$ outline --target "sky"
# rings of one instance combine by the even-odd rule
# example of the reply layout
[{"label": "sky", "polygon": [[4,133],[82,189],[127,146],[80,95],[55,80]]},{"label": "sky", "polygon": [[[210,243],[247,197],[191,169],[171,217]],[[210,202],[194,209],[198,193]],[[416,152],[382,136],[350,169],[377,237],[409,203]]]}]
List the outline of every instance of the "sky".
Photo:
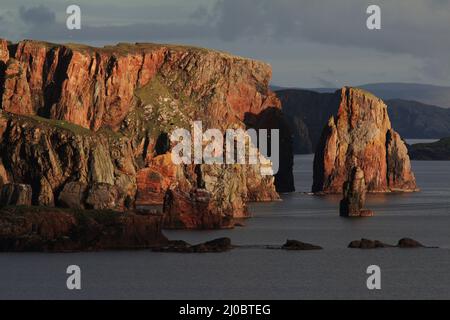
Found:
[{"label": "sky", "polygon": [[[147,42],[187,44],[226,51],[238,55],[266,61],[273,67],[272,85],[309,88],[320,87],[337,87],[379,82],[414,82],[450,86],[450,0],[119,0],[0,0],[0,37],[16,42],[26,38],[56,42],[78,42],[99,46],[121,42]],[[66,7],[76,3],[81,9],[81,30],[68,30],[66,26]],[[368,5],[378,5],[381,9],[381,30],[367,30],[366,21],[369,16],[366,12]]]}]

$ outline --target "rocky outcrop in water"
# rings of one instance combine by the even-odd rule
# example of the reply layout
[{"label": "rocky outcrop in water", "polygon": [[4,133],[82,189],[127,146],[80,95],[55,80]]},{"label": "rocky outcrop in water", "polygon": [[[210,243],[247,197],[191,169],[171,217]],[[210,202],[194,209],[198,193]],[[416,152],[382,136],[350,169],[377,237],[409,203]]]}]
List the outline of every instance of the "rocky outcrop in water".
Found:
[{"label": "rocky outcrop in water", "polygon": [[[257,165],[174,165],[170,159],[171,144],[167,136],[176,128],[192,129],[191,121],[202,121],[203,129],[246,128],[245,117],[248,113],[257,115],[269,108],[280,109],[279,99],[267,88],[271,75],[270,66],[260,62],[206,49],[178,46],[147,44],[125,44],[96,48],[76,44],[62,45],[28,40],[13,44],[0,40],[0,182],[26,184],[32,188],[32,205],[123,210],[129,208],[163,204],[167,190],[194,193],[201,189],[210,194],[209,213],[218,216],[224,215],[228,218],[245,216],[247,201],[270,201],[279,199],[273,176],[262,176]],[[199,218],[194,200],[182,212]],[[207,227],[215,227],[198,222],[192,225]]]},{"label": "rocky outcrop in water", "polygon": [[286,250],[320,250],[323,248],[322,247],[315,245],[307,243],[302,242],[297,240],[287,240],[285,244],[281,247],[281,249]]},{"label": "rocky outcrop in water", "polygon": [[365,203],[367,191],[364,176],[364,172],[358,167],[354,167],[349,180],[344,183],[343,192],[343,198],[340,202],[340,216],[345,217],[362,217],[373,216],[374,214],[371,210],[363,209]]},{"label": "rocky outcrop in water", "polygon": [[225,252],[230,250],[234,247],[231,243],[231,239],[224,237],[226,238],[220,238],[194,245],[192,245],[184,241],[179,240],[169,241],[167,245],[154,248],[152,250],[156,252],[164,252],[187,253],[214,253]]},{"label": "rocky outcrop in water", "polygon": [[362,238],[361,240],[357,240],[351,241],[347,248],[367,249],[370,249],[381,248],[394,247],[391,245],[389,245],[382,242],[378,240],[373,240]]},{"label": "rocky outcrop in water", "polygon": [[378,240],[371,240],[363,238],[360,240],[355,240],[350,242],[348,248],[366,249],[387,248],[394,248],[392,247],[401,248],[438,248],[436,247],[431,247],[422,245],[421,243],[413,239],[409,238],[403,238],[398,241],[397,245],[392,245],[384,243]]},{"label": "rocky outcrop in water", "polygon": [[330,118],[323,131],[321,139],[315,155],[314,164],[314,175],[312,191],[316,193],[342,193],[344,182],[349,179],[353,167],[358,166],[364,173],[364,178],[368,192],[413,191],[417,190],[416,183],[405,144],[397,133],[392,129],[387,112],[387,108],[383,101],[364,90],[344,87],[340,93],[340,103],[337,115]]}]

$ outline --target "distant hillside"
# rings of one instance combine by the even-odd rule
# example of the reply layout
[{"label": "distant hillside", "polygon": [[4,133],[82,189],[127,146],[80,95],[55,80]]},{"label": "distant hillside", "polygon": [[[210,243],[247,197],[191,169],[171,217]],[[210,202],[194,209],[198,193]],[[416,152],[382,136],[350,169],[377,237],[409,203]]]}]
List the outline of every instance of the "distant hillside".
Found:
[{"label": "distant hillside", "polygon": [[332,114],[336,113],[339,102],[339,96],[332,93],[326,93],[324,94],[306,90],[294,89],[288,89],[286,90],[276,91],[277,97],[281,100],[283,113],[285,114],[294,136],[293,137],[293,148],[295,154],[304,154],[313,153],[321,135],[323,129],[329,118]]},{"label": "distant hillside", "polygon": [[[426,104],[440,106],[446,108],[450,108],[450,87],[442,86],[437,86],[425,84],[409,83],[374,83],[357,86],[366,90],[385,100],[398,99],[417,101]],[[312,88],[307,90],[323,93],[334,93],[338,88]]]},{"label": "distant hillside", "polygon": [[[287,89],[276,92],[282,103],[283,111],[287,116],[289,124],[294,135],[294,153],[299,154],[310,153],[314,152],[320,137],[322,130],[330,116],[336,114],[338,107],[338,96],[333,93],[320,93],[308,90],[296,89]],[[438,139],[444,137],[450,136],[450,109],[428,105],[414,101],[409,101],[398,99],[394,99],[385,101],[387,105],[393,128],[405,139]]]},{"label": "distant hillside", "polygon": [[450,138],[444,138],[434,143],[418,144],[408,146],[410,158],[414,160],[450,160]]},{"label": "distant hillside", "polygon": [[450,109],[433,106],[414,101],[410,101],[398,99],[391,100],[387,100],[388,110],[391,121],[394,127],[404,138],[415,139],[441,138],[450,136]]},{"label": "distant hillside", "polygon": [[450,108],[450,87],[438,86],[422,84],[408,83],[380,83],[376,84],[370,84],[359,86],[373,93],[384,100],[397,99],[411,100],[421,102],[426,104]]}]

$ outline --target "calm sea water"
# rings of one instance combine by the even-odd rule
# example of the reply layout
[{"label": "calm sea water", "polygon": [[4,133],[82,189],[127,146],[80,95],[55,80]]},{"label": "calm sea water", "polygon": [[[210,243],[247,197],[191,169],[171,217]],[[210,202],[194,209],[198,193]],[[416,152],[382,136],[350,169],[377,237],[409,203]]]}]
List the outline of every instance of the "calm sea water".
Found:
[{"label": "calm sea water", "polygon": [[[345,219],[338,216],[338,197],[318,197],[300,193],[310,191],[311,181],[312,155],[295,157],[295,176],[298,193],[283,195],[283,202],[252,204],[254,218],[247,220],[245,227],[232,230],[208,231],[166,231],[167,236],[172,239],[183,239],[193,243],[224,236],[230,237],[236,245],[281,245],[288,237],[324,246],[324,250],[307,252],[290,252],[253,248],[243,248],[220,254],[181,254],[140,251],[58,254],[22,253],[0,254],[0,298],[55,299],[386,299],[450,299],[450,162],[412,162],[421,192],[409,194],[369,196],[367,207],[376,211],[376,217],[361,219]],[[440,249],[394,249],[358,250],[346,248],[349,242],[363,237],[394,243],[402,237],[411,237],[427,245],[440,247]],[[72,264],[80,265],[82,272],[82,290],[74,292],[66,289],[66,267]],[[381,290],[369,291],[366,286],[366,267],[374,264],[381,267]]]}]

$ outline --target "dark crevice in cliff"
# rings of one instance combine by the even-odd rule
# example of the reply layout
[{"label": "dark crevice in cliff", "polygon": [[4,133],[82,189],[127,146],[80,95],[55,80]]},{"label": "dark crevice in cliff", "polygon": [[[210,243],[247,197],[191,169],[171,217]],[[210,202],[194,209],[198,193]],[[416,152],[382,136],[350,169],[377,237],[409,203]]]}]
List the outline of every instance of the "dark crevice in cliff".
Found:
[{"label": "dark crevice in cliff", "polygon": [[15,57],[18,46],[18,44],[11,44],[13,43],[7,45],[9,46],[7,46],[9,53],[9,57],[12,58],[14,58]]},{"label": "dark crevice in cliff", "polygon": [[155,149],[156,155],[160,155],[164,154],[169,151],[170,147],[170,142],[168,134],[164,132],[162,132],[158,137],[156,142]]},{"label": "dark crevice in cliff", "polygon": [[53,105],[57,103],[61,99],[63,81],[67,79],[67,70],[73,55],[72,51],[62,47],[60,48],[54,48],[47,53],[44,66],[44,72],[43,79],[48,80],[51,67],[55,60],[57,61],[57,65],[54,71],[53,78],[44,88],[44,106],[37,110],[37,115],[47,118],[55,117],[57,119],[63,115],[57,114],[57,110],[52,110]]}]

